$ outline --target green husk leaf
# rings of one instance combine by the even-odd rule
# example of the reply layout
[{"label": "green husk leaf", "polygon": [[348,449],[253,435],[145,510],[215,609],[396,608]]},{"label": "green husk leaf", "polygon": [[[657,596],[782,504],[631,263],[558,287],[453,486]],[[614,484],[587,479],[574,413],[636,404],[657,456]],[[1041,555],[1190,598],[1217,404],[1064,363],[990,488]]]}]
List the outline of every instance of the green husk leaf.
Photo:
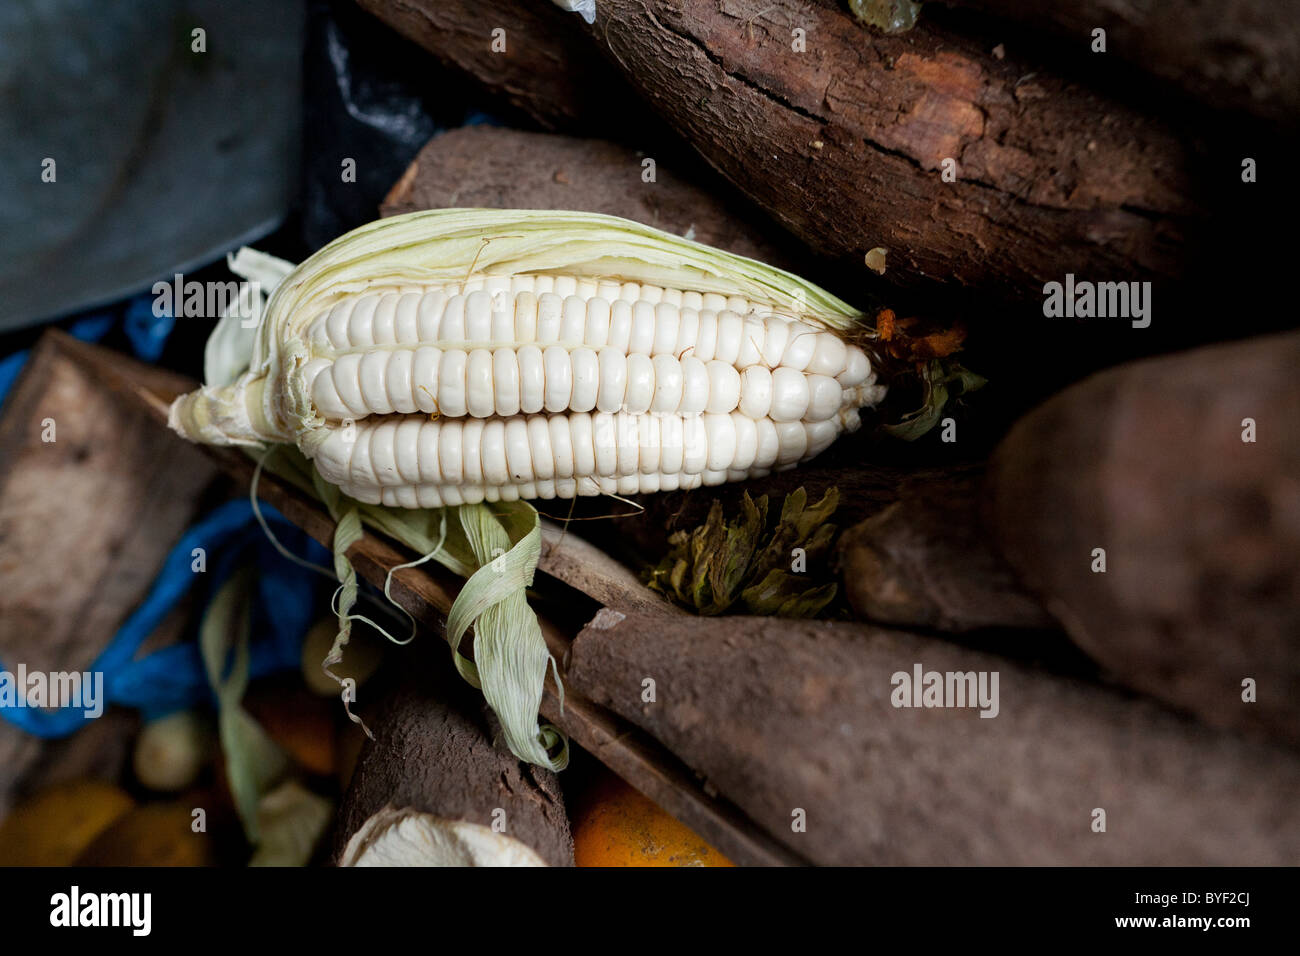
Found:
[{"label": "green husk leaf", "polygon": [[252,572],[243,567],[222,585],[210,603],[199,628],[200,650],[209,682],[217,698],[219,737],[226,763],[226,772],[237,812],[249,842],[257,845],[260,838],[258,807],[262,796],[282,777],[289,767],[288,756],[240,705],[249,681]]},{"label": "green husk leaf", "polygon": [[249,862],[248,866],[289,867],[303,867],[310,862],[314,849],[333,818],[333,801],[314,793],[295,780],[289,780],[264,796],[259,803],[258,817],[261,840]]},{"label": "green husk leaf", "polygon": [[[485,698],[501,722],[503,735],[513,753],[530,762],[559,771],[568,763],[567,743],[555,727],[539,726],[537,718],[547,668],[552,662],[536,616],[527,603],[526,588],[531,585],[540,551],[540,522],[536,510],[524,502],[496,503],[490,508],[482,504],[458,506],[461,525],[479,566],[455,600],[448,617],[447,638],[454,651],[461,637],[472,621],[475,629],[474,662],[463,662],[473,669],[472,678],[462,666],[462,674],[482,690]],[[548,751],[559,742],[561,749],[554,757]]]},{"label": "green husk leaf", "polygon": [[555,274],[616,277],[666,286],[741,295],[814,317],[838,327],[846,327],[862,313],[818,286],[784,270],[619,217],[575,211],[474,209],[429,209],[371,222],[340,237],[304,261],[288,282],[276,289],[268,308],[273,315],[283,308],[295,313],[304,306],[380,285],[463,280],[470,270],[482,275]]},{"label": "green husk leaf", "polygon": [[796,593],[780,606],[774,616],[790,618],[816,618],[834,599],[837,592],[837,584],[829,583],[819,587]]},{"label": "green husk leaf", "polygon": [[943,411],[950,399],[955,399],[981,388],[987,384],[987,379],[948,359],[931,359],[922,366],[919,373],[924,389],[924,397],[920,407],[904,415],[897,423],[884,426],[884,430],[893,437],[908,441],[916,440],[931,430],[940,422]]},{"label": "green husk leaf", "polygon": [[695,568],[694,599],[697,607],[710,609],[710,613],[717,613],[726,607],[726,592],[720,588],[721,575],[718,569],[718,563],[725,558],[726,528],[724,524],[720,505],[715,500],[705,523],[692,538],[692,557]]},{"label": "green husk leaf", "polygon": [[[462,677],[480,690],[502,724],[503,737],[518,758],[555,770],[563,769],[568,759],[568,742],[555,726],[539,723],[538,714],[547,667],[553,665],[535,613],[527,603],[526,590],[531,586],[540,550],[540,517],[532,506],[524,502],[466,505],[441,509],[398,509],[356,502],[322,479],[309,461],[292,446],[279,446],[265,467],[323,502],[338,523],[334,540],[335,572],[343,586],[339,601],[340,633],[328,661],[346,644],[351,622],[345,619],[356,597],[357,577],[345,554],[365,524],[443,565],[466,581],[449,614],[446,633],[453,660]],[[459,651],[463,637],[473,627],[473,661]]]},{"label": "green husk leaf", "polygon": [[248,367],[253,357],[257,340],[257,329],[264,311],[267,297],[294,268],[292,263],[247,247],[241,247],[236,253],[227,255],[227,268],[247,281],[240,284],[238,299],[225,310],[205,345],[204,380],[206,385],[227,385],[233,383]]}]

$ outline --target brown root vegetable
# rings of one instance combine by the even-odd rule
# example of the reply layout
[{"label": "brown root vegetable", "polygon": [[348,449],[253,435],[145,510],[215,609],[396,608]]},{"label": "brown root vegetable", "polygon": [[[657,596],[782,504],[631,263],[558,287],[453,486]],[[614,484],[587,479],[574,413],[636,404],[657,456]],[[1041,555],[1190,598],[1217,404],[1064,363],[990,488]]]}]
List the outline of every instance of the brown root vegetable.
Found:
[{"label": "brown root vegetable", "polygon": [[[824,864],[1279,864],[1300,855],[1299,762],[1288,752],[1231,734],[1208,730],[1147,702],[933,639],[861,625],[735,617],[708,620],[627,614],[605,609],[575,640],[567,675],[569,686],[650,732],[767,832],[808,861]],[[895,707],[904,686],[919,666],[925,673],[982,675],[991,707]]]},{"label": "brown root vegetable", "polygon": [[[598,22],[587,29],[576,16],[558,21],[556,30],[530,34],[528,41],[558,64],[583,31],[626,81],[715,168],[815,252],[853,266],[867,291],[888,283],[914,288],[980,289],[1016,299],[1036,297],[1067,261],[1075,273],[1119,279],[1178,275],[1188,227],[1205,212],[1191,180],[1189,156],[1179,134],[1166,124],[1011,54],[998,60],[984,38],[960,36],[923,20],[905,36],[880,36],[859,24],[842,3],[775,0],[759,9],[653,0],[601,0]],[[473,62],[486,46],[481,28],[468,34],[454,30],[428,31],[421,42],[509,95],[494,68]],[[435,0],[406,0],[409,16],[437,19]],[[572,75],[597,86],[606,82],[583,58]],[[492,12],[511,17],[533,5],[497,2]],[[526,89],[535,78],[521,75],[518,82]]]},{"label": "brown root vegetable", "polygon": [[[202,492],[218,474],[210,460],[154,427],[135,390],[144,387],[169,398],[186,388],[186,378],[112,352],[112,359],[95,362],[96,348],[51,328],[39,340],[0,412],[0,580],[0,660],[11,667],[22,661],[30,671],[81,672],[88,669],[132,610],[143,600],[168,552],[196,515]],[[81,733],[54,747],[0,720],[0,814],[8,809],[15,790],[37,783],[26,778],[58,749],[74,774],[103,774],[114,779],[128,758],[135,729],[132,721],[100,718],[85,740],[94,744],[82,751]]]},{"label": "brown root vegetable", "polygon": [[691,234],[697,241],[782,267],[794,266],[783,252],[764,237],[764,228],[750,211],[738,209],[718,198],[718,190],[709,190],[678,175],[667,163],[657,162],[652,183],[642,181],[644,156],[623,146],[603,140],[512,130],[500,127],[478,126],[457,128],[437,135],[424,147],[380,207],[385,217],[418,210],[453,206],[498,208],[565,209],[617,215],[680,235]]},{"label": "brown root vegetable", "polygon": [[988,526],[1005,555],[1082,648],[1124,683],[1189,711],[1213,725],[1260,729],[1300,746],[1300,454],[1300,333],[1287,333],[1132,363],[1094,375],[1048,401],[1017,424],[993,456],[987,476]]},{"label": "brown root vegetable", "polygon": [[1035,597],[1027,593],[980,525],[978,496],[983,469],[973,466],[940,479],[907,479],[901,484],[898,500],[844,532],[837,547],[846,598],[862,620],[904,627],[922,627],[957,632],[993,627],[1048,628],[1056,625]]},{"label": "brown root vegetable", "polygon": [[367,737],[361,726],[349,721],[342,721],[337,724],[335,743],[335,750],[338,755],[338,771],[337,778],[341,792],[345,791],[349,785]]},{"label": "brown root vegetable", "polygon": [[887,250],[884,280],[910,287],[980,288],[1011,298],[1035,296],[1066,260],[1076,273],[1121,278],[1177,274],[1178,219],[1195,213],[1186,148],[1165,124],[1011,56],[998,61],[982,41],[955,35],[925,23],[901,37],[868,32],[840,3],[773,0],[759,9],[648,0],[603,0],[600,22],[588,33],[633,84],[711,164],[817,252],[858,265],[867,288],[881,287],[865,258],[872,249]]},{"label": "brown root vegetable", "polygon": [[[572,866],[573,846],[562,795],[554,773],[523,764],[506,750],[494,746],[482,705],[467,686],[441,676],[384,691],[373,719],[366,717],[375,736],[363,748],[339,814],[335,838],[335,857],[341,865],[535,865]],[[421,669],[420,678],[429,678],[429,669]]]},{"label": "brown root vegetable", "polygon": [[1240,111],[1293,125],[1300,114],[1300,7],[1271,0],[1217,0],[1212,4],[1194,0],[1163,0],[1159,3],[1117,2],[1113,0],[1069,0],[1045,3],[1034,0],[947,0],[1056,33],[1078,49],[1081,58],[1091,55],[1094,29],[1105,30],[1106,52],[1181,89],[1200,103]]},{"label": "brown root vegetable", "polygon": [[441,0],[415,3],[393,0],[357,0],[363,8],[427,50],[448,66],[460,69],[547,129],[596,129],[618,123],[635,95],[581,38],[567,29],[570,15],[549,3],[521,3],[516,0]]}]

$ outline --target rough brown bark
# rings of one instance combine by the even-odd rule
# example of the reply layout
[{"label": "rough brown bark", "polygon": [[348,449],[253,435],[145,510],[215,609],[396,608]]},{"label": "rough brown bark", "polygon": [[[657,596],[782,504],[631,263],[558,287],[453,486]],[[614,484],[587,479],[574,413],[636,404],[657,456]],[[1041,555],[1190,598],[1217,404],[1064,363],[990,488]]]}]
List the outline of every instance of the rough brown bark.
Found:
[{"label": "rough brown bark", "polygon": [[1044,3],[1039,0],[945,0],[948,4],[975,7],[1022,24],[1045,28],[1070,39],[1083,56],[1090,56],[1091,32],[1098,27],[1106,30],[1106,54],[1130,62],[1142,70],[1184,90],[1201,103],[1225,109],[1245,111],[1278,122],[1294,124],[1300,116],[1300,5],[1272,0],[1078,0]]},{"label": "rough brown bark", "polygon": [[[998,61],[980,43],[923,25],[901,36],[881,36],[862,28],[840,4],[774,0],[742,4],[672,4],[658,0],[606,0],[591,35],[637,88],[710,162],[815,251],[859,263],[874,246],[888,249],[886,279],[907,286],[942,284],[986,289],[1016,298],[1040,295],[1042,284],[1068,268],[1080,274],[1120,278],[1177,274],[1183,219],[1195,210],[1183,143],[1161,123],[1013,57]],[[795,29],[806,31],[807,52],[791,51]],[[942,163],[956,160],[957,181],[942,182]]]},{"label": "rough brown bark", "polygon": [[[698,619],[616,614],[607,608],[575,639],[568,676],[573,687],[649,731],[783,843],[812,861],[825,864],[1258,864],[1291,862],[1300,854],[1300,812],[1294,800],[1300,768],[1293,754],[1227,733],[1210,731],[1146,702],[928,638],[859,625],[752,618]],[[901,709],[891,705],[892,675],[918,664],[928,671],[998,671],[1000,713],[986,720],[974,709]],[[1105,810],[1106,832],[1092,831],[1096,808]],[[806,812],[806,833],[792,829],[798,809]],[[643,700],[647,677],[655,681],[655,701]]]},{"label": "rough brown bark", "polygon": [[335,858],[341,854],[351,836],[371,817],[388,807],[397,810],[409,808],[446,819],[493,827],[495,810],[505,810],[506,835],[527,845],[552,866],[573,866],[573,847],[563,797],[554,773],[522,763],[505,749],[494,746],[482,703],[470,688],[432,665],[420,670],[420,678],[386,692],[371,725],[376,738],[366,743],[359,758],[337,820]]},{"label": "rough brown bark", "polygon": [[483,126],[454,129],[431,139],[380,207],[384,217],[422,209],[458,206],[472,207],[580,210],[621,216],[680,235],[690,234],[700,242],[777,265],[789,265],[786,256],[766,238],[752,215],[722,201],[715,193],[688,182],[663,165],[656,165],[654,183],[642,180],[642,157],[632,150],[606,141]]},{"label": "rough brown bark", "polygon": [[[1300,746],[1300,515],[1297,477],[1300,473],[1300,383],[1300,333],[1288,333],[1134,363],[1095,375],[1047,402],[1016,425],[992,458],[988,476],[989,527],[1024,581],[1038,591],[1081,647],[1127,684],[1195,713],[1215,725],[1262,729]],[[1257,681],[1258,703],[1243,702],[1243,679]],[[1247,417],[1257,422],[1256,442],[1242,441]],[[1097,548],[1105,551],[1105,573],[1093,572]]]},{"label": "rough brown bark", "polygon": [[[360,6],[435,55],[441,62],[475,77],[482,85],[547,129],[589,131],[622,124],[634,95],[624,82],[569,26],[567,20],[577,18],[550,3],[522,3],[517,0],[357,0]],[[504,29],[505,51],[493,51],[493,29]]]},{"label": "rough brown bark", "polygon": [[955,471],[943,480],[906,480],[899,491],[899,500],[844,532],[837,547],[846,598],[861,618],[883,624],[961,632],[990,627],[1053,628],[1056,622],[1021,585],[980,524],[978,497],[982,467]]},{"label": "rough brown bark", "polygon": [[[745,4],[671,4],[657,0],[607,0],[591,29],[572,16],[555,21],[554,31],[528,32],[528,42],[558,61],[584,28],[623,75],[707,160],[815,251],[855,265],[867,290],[881,287],[879,278],[865,268],[864,253],[878,246],[888,250],[884,280],[911,287],[941,285],[987,289],[1018,298],[1040,295],[1042,284],[1064,271],[1116,279],[1178,274],[1188,220],[1199,216],[1183,142],[1162,123],[1014,57],[998,61],[981,41],[949,34],[925,22],[903,36],[880,36],[862,28],[840,4],[791,0]],[[504,87],[495,73],[475,61],[485,30],[479,17],[473,29],[433,32],[422,41],[444,59],[456,59],[490,85]],[[576,60],[571,68],[581,84],[606,84],[588,60]],[[518,18],[524,5],[494,0],[492,16]],[[957,182],[942,182],[942,162],[956,160]],[[431,0],[403,0],[402,10],[432,10]],[[794,29],[806,31],[807,51],[792,51]],[[376,11],[394,6],[374,0]]]},{"label": "rough brown bark", "polygon": [[684,612],[657,593],[647,588],[633,571],[576,534],[559,527],[553,522],[543,519],[541,523],[542,542],[539,569],[603,605],[616,605],[650,613],[676,615]]}]

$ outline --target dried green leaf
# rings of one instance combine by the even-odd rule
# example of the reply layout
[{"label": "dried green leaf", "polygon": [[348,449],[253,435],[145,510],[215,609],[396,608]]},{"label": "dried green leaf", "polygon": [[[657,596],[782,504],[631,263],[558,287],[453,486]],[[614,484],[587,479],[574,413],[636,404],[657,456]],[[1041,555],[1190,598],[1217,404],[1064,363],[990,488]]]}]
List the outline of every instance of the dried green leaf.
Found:
[{"label": "dried green leaf", "polygon": [[713,579],[718,576],[714,564],[724,558],[726,532],[720,503],[715,501],[711,507],[707,520],[692,536],[692,558],[694,569],[691,599],[693,604],[704,613],[718,613],[717,592],[713,585]]},{"label": "dried green leaf", "polygon": [[921,368],[920,376],[924,386],[924,397],[921,407],[903,416],[898,423],[884,426],[884,430],[894,437],[909,441],[920,438],[938,424],[945,407],[950,400],[976,390],[987,384],[987,380],[956,363],[946,359],[932,359]]},{"label": "dried green leaf", "polygon": [[669,578],[672,593],[681,600],[685,600],[686,594],[684,587],[689,569],[689,563],[684,559],[678,559],[673,563]]},{"label": "dried green leaf", "polygon": [[[838,506],[839,494],[836,488],[828,489],[820,501],[810,508],[806,506],[807,498],[806,491],[801,487],[787,496],[782,508],[781,515],[768,543],[758,555],[751,570],[751,580],[760,580],[774,569],[788,569],[792,560],[792,554],[795,547],[803,547],[805,551],[817,528],[827,525],[830,517]],[[835,529],[832,524],[832,536]]]},{"label": "dried green leaf", "polygon": [[838,489],[829,489],[818,503],[808,506],[806,490],[800,487],[786,496],[779,515],[769,528],[769,504],[766,495],[755,500],[745,492],[740,502],[740,513],[733,522],[725,522],[721,503],[714,500],[704,523],[688,532],[675,532],[669,539],[669,553],[647,576],[647,585],[705,616],[723,614],[739,605],[750,613],[812,617],[826,607],[836,594],[835,584],[814,580],[793,568],[794,548],[803,548],[802,567],[821,564],[838,530],[829,520],[839,503]]},{"label": "dried green leaf", "polygon": [[817,616],[833,601],[837,591],[837,585],[831,582],[795,595],[781,605],[775,616],[787,618],[812,618]]},{"label": "dried green leaf", "polygon": [[[449,615],[448,637],[458,628],[451,643],[454,663],[469,682],[481,687],[484,697],[502,722],[505,739],[516,757],[558,771],[568,762],[567,740],[550,724],[539,723],[537,714],[546,672],[551,660],[534,611],[527,603],[527,591],[540,549],[540,528],[538,512],[525,502],[437,509],[400,509],[358,503],[323,481],[297,449],[281,445],[265,467],[326,503],[339,526],[335,539],[335,570],[345,589],[337,604],[344,610],[350,581],[355,589],[355,574],[345,553],[349,539],[340,536],[346,528],[360,534],[358,520],[443,565],[467,581]],[[474,634],[475,662],[455,652],[459,642],[472,624]]]},{"label": "dried green leaf", "polygon": [[746,589],[742,595],[744,606],[749,613],[767,616],[794,617],[814,617],[833,599],[837,589],[833,582],[810,588],[806,579],[799,575],[775,568],[760,582]]},{"label": "dried green leaf", "polygon": [[818,527],[802,546],[804,550],[806,561],[811,564],[819,561],[828,554],[836,536],[838,530],[836,526],[828,522]]},{"label": "dried green leaf", "polygon": [[762,499],[761,507],[745,492],[741,500],[742,514],[738,521],[728,526],[726,543],[720,554],[715,558],[715,567],[722,569],[714,585],[715,596],[723,595],[727,608],[733,603],[754,559],[765,524],[767,498]]},{"label": "dried green leaf", "polygon": [[263,794],[282,778],[289,765],[288,757],[240,704],[249,681],[252,571],[243,567],[222,585],[210,603],[199,628],[199,642],[206,673],[218,702],[218,728],[231,794],[247,837],[255,846],[259,841],[258,805]]}]

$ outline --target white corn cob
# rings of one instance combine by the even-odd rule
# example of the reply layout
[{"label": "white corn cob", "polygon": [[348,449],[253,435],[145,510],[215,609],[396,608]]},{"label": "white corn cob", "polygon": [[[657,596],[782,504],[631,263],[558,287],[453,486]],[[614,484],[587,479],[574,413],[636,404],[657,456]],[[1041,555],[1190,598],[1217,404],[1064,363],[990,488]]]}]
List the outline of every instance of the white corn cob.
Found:
[{"label": "white corn cob", "polygon": [[[456,280],[405,279],[399,272],[331,291],[329,284],[290,308],[269,328],[264,368],[251,370],[233,392],[209,389],[178,400],[172,411],[172,424],[184,434],[209,441],[284,440],[294,441],[324,477],[361,502],[416,508],[491,501],[683,489],[759,476],[796,465],[825,449],[841,431],[859,427],[858,408],[878,402],[883,393],[865,352],[822,321],[784,303],[703,287],[697,290],[539,270]],[[736,281],[736,290],[769,288]]]},{"label": "white corn cob", "polygon": [[414,508],[487,501],[672,490],[760,476],[817,455],[842,430],[858,427],[858,408],[879,398],[866,353],[831,332],[758,307],[739,297],[559,276],[513,276],[402,293],[368,293],[343,299],[308,324],[309,359],[299,368],[300,387],[330,424],[313,443],[312,452],[320,474],[360,501]]}]

